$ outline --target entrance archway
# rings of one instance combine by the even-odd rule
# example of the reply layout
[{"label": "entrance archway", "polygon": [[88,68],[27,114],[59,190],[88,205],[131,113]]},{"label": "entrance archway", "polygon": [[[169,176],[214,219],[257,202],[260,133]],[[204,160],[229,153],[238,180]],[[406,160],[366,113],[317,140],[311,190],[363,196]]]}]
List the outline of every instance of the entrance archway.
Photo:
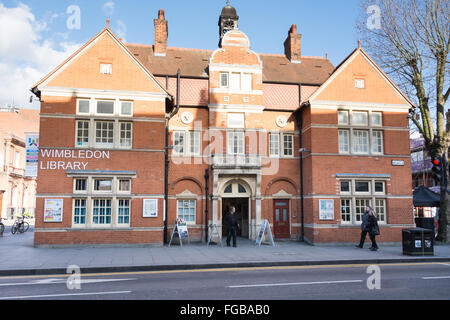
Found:
[{"label": "entrance archway", "polygon": [[224,237],[227,232],[224,222],[224,217],[228,212],[230,207],[233,206],[236,208],[236,213],[239,228],[237,233],[238,237],[249,238],[250,234],[249,232],[250,224],[250,203],[251,195],[250,188],[244,183],[240,181],[231,181],[225,185],[221,194],[222,200],[222,233]]}]

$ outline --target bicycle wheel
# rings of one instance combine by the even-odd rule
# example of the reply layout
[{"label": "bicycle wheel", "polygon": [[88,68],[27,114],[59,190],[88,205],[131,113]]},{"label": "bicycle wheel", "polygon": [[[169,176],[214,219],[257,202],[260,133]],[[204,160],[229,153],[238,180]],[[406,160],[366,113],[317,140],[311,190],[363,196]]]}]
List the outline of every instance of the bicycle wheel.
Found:
[{"label": "bicycle wheel", "polygon": [[18,228],[17,223],[16,223],[12,226],[11,231],[14,236],[17,232],[18,230]]},{"label": "bicycle wheel", "polygon": [[24,224],[22,223],[23,224],[19,224],[18,229],[19,233],[22,234],[25,232],[24,229]]},{"label": "bicycle wheel", "polygon": [[28,231],[30,226],[28,222],[24,222],[23,225],[23,233],[27,232]]}]

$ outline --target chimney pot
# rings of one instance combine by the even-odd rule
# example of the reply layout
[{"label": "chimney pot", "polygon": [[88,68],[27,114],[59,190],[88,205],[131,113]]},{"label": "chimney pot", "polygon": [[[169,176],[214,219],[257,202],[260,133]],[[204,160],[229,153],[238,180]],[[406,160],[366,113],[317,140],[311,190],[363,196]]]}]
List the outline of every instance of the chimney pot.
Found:
[{"label": "chimney pot", "polygon": [[301,41],[302,35],[297,33],[297,25],[293,24],[289,30],[287,39],[284,43],[286,57],[293,63],[301,63]]},{"label": "chimney pot", "polygon": [[163,9],[159,9],[158,14],[158,20],[165,20],[165,11]]},{"label": "chimney pot", "polygon": [[155,34],[154,53],[155,55],[160,56],[165,56],[166,54],[167,49],[168,31],[168,22],[165,18],[165,13],[163,9],[158,10],[158,19],[154,19]]}]

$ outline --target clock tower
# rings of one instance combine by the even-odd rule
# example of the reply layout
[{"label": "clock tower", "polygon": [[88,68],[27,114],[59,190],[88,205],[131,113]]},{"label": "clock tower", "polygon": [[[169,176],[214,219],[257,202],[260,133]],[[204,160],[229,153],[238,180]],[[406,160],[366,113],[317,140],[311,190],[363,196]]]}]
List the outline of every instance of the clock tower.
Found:
[{"label": "clock tower", "polygon": [[238,24],[239,16],[238,16],[235,8],[231,6],[229,0],[227,0],[227,4],[222,10],[219,20],[219,30],[220,36],[219,47],[221,47],[222,39],[225,34],[229,31],[231,30],[238,29]]}]

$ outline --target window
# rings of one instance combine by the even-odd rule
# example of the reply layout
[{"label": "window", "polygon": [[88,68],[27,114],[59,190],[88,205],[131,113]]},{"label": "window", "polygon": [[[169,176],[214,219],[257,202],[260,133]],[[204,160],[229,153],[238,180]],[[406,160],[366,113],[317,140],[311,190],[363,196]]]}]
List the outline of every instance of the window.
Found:
[{"label": "window", "polygon": [[364,89],[365,87],[365,80],[363,79],[356,79],[355,82],[355,88],[360,89]]},{"label": "window", "polygon": [[279,156],[280,154],[280,135],[278,134],[270,134],[269,137],[269,155],[272,156]]},{"label": "window", "polygon": [[94,191],[101,192],[111,192],[112,190],[112,179],[95,179],[94,182]]},{"label": "window", "polygon": [[118,203],[118,210],[117,223],[120,225],[128,225],[130,222],[130,200],[119,200]]},{"label": "window", "polygon": [[74,191],[77,192],[83,192],[87,191],[87,179],[75,179],[75,186]]},{"label": "window", "polygon": [[355,111],[353,112],[352,113],[352,125],[359,126],[367,126],[368,124],[368,116],[367,112],[359,112]]},{"label": "window", "polygon": [[120,124],[120,147],[123,148],[131,148],[132,146],[132,123],[126,122],[128,123],[122,122]]},{"label": "window", "polygon": [[201,133],[197,131],[192,131],[194,132],[189,132],[189,151],[190,155],[197,155],[197,156],[201,154],[201,141],[200,136],[201,138]]},{"label": "window", "polygon": [[238,184],[238,193],[241,194],[246,194],[247,192],[246,188],[240,184]]},{"label": "window", "polygon": [[90,100],[78,100],[78,113],[81,114],[89,114],[90,112]]},{"label": "window", "polygon": [[114,143],[114,122],[113,122],[100,121],[96,122],[96,142],[98,146],[103,147],[113,147]]},{"label": "window", "polygon": [[177,218],[185,220],[186,222],[190,222],[195,223],[196,219],[196,201],[194,200],[178,200],[178,203]]},{"label": "window", "polygon": [[241,91],[241,74],[239,73],[233,73],[231,74],[230,89],[233,91]]},{"label": "window", "polygon": [[355,184],[355,192],[358,193],[369,193],[370,191],[370,182],[366,181],[356,181]]},{"label": "window", "polygon": [[96,225],[106,225],[111,224],[111,213],[112,207],[111,209],[112,200],[106,199],[97,199],[93,201],[93,224]]},{"label": "window", "polygon": [[374,126],[381,127],[382,125],[382,113],[380,112],[372,112],[371,115],[371,125]]},{"label": "window", "polygon": [[75,199],[74,202],[74,208],[73,219],[74,219],[73,223],[76,225],[84,225],[86,222],[86,210],[87,208],[85,199]]},{"label": "window", "polygon": [[228,128],[236,128],[241,129],[245,128],[245,116],[242,112],[242,114],[236,113],[232,113],[228,114]]},{"label": "window", "polygon": [[229,84],[229,74],[227,73],[221,73],[220,76],[220,87],[223,88],[228,88]]},{"label": "window", "polygon": [[235,155],[244,154],[244,138],[245,140],[244,132],[228,132],[228,153],[232,155]]},{"label": "window", "polygon": [[185,132],[174,132],[174,139],[173,137],[174,143],[174,153],[178,155],[183,155],[184,153]]},{"label": "window", "polygon": [[375,154],[383,154],[383,132],[381,131],[372,131],[372,153]]},{"label": "window", "polygon": [[16,168],[20,168],[20,163],[21,159],[20,152],[18,151],[15,152],[14,161],[14,167]]},{"label": "window", "polygon": [[349,130],[339,130],[339,153],[349,153],[350,149],[349,134]]},{"label": "window", "polygon": [[341,181],[341,193],[350,193],[351,191],[351,181]]},{"label": "window", "polygon": [[97,101],[97,114],[106,115],[113,115],[114,113],[114,101]]},{"label": "window", "polygon": [[369,139],[368,137],[369,131],[365,130],[353,130],[353,153],[360,154],[368,154],[369,150]]},{"label": "window", "polygon": [[78,147],[88,147],[89,145],[89,121],[77,121],[77,129],[76,142]]},{"label": "window", "polygon": [[100,64],[100,73],[103,74],[112,74],[112,64]]},{"label": "window", "polygon": [[242,91],[247,92],[253,91],[252,90],[252,74],[246,73],[244,73],[242,77]]},{"label": "window", "polygon": [[348,125],[349,123],[349,115],[348,111],[338,111],[338,124],[341,125]]},{"label": "window", "polygon": [[375,202],[375,207],[374,209],[378,217],[377,217],[380,222],[386,222],[386,200],[382,199],[376,199]]},{"label": "window", "polygon": [[132,116],[133,112],[133,104],[132,102],[122,101],[121,104],[121,115],[126,116]]},{"label": "window", "polygon": [[127,193],[131,192],[131,180],[127,179],[125,180],[119,180],[118,184],[119,186],[119,187],[118,191],[121,192],[127,192]]},{"label": "window", "polygon": [[293,135],[287,134],[289,135],[283,135],[283,155],[287,157],[291,157],[294,156],[294,148]]},{"label": "window", "polygon": [[341,219],[343,223],[351,223],[352,219],[351,214],[351,199],[342,199],[341,202]]},{"label": "window", "polygon": [[376,181],[375,184],[375,193],[378,193],[385,194],[385,184],[384,182]]},{"label": "window", "polygon": [[225,188],[224,193],[227,194],[231,194],[233,193],[232,186],[234,185],[230,184]]}]

